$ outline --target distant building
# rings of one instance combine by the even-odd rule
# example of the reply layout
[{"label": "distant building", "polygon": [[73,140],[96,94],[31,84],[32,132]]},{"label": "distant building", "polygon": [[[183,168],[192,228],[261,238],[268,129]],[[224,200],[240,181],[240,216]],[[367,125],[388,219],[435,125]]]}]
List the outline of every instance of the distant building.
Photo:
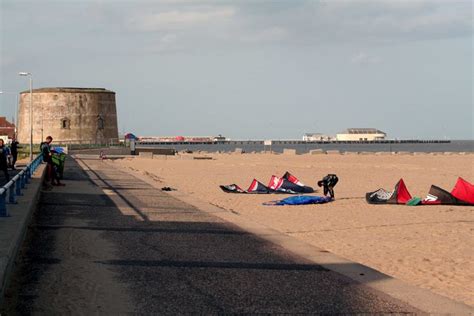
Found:
[{"label": "distant building", "polygon": [[146,137],[139,137],[139,141],[143,143],[151,143],[155,142],[164,143],[210,143],[214,142],[214,137],[210,136],[148,136]]},{"label": "distant building", "polygon": [[341,133],[336,134],[336,141],[367,141],[382,140],[386,138],[386,133],[377,129],[373,128],[348,128],[347,130]]},{"label": "distant building", "polygon": [[320,133],[306,133],[303,137],[303,141],[328,141],[332,140],[332,138],[331,136]]},{"label": "distant building", "polygon": [[10,139],[12,139],[15,135],[15,125],[7,120],[6,117],[0,117],[0,136],[6,136]]},{"label": "distant building", "polygon": [[219,135],[214,137],[214,142],[219,142],[221,143],[226,141],[227,140],[225,136],[222,136],[220,133]]}]

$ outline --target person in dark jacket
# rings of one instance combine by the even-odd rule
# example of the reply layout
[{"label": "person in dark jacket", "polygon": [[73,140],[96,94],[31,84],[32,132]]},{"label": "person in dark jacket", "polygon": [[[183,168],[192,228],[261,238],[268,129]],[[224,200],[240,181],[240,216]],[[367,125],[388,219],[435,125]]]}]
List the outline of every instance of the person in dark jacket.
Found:
[{"label": "person in dark jacket", "polygon": [[0,138],[0,171],[3,171],[7,182],[11,179],[10,178],[8,171],[7,156],[7,151],[6,147],[4,143],[4,140]]},{"label": "person in dark jacket", "polygon": [[21,146],[19,146],[19,142],[15,139],[17,138],[13,138],[11,143],[10,146],[11,153],[12,157],[12,166],[11,166],[14,171],[15,169],[15,165],[17,160],[18,154],[18,148],[21,148]]},{"label": "person in dark jacket", "polygon": [[56,186],[64,186],[64,184],[60,182],[59,175],[58,177],[57,167],[53,164],[51,148],[50,145],[53,139],[51,136],[47,136],[46,141],[41,144],[41,150],[43,158],[43,161],[47,163],[47,177],[46,181],[51,181],[51,185]]}]

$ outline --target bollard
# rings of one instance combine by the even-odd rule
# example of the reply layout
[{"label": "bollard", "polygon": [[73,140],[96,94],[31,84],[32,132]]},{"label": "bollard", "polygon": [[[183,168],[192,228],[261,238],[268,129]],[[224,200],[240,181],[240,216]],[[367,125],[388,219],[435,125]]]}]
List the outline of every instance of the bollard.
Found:
[{"label": "bollard", "polygon": [[33,174],[39,166],[41,160],[37,158],[35,161],[34,165]]},{"label": "bollard", "polygon": [[5,217],[9,216],[8,213],[6,206],[6,200],[5,202],[6,195],[6,191],[5,191],[1,194],[0,195],[0,217]]},{"label": "bollard", "polygon": [[24,171],[21,176],[21,189],[25,189],[26,187],[26,175]]},{"label": "bollard", "polygon": [[25,172],[25,183],[28,184],[29,182],[30,177],[31,179],[30,167],[26,167]]},{"label": "bollard", "polygon": [[15,192],[17,196],[21,196],[22,195],[21,190],[21,176],[20,176],[15,183],[15,186],[16,192]]},{"label": "bollard", "polygon": [[13,185],[14,184],[12,184],[9,189],[9,203],[12,204],[16,204],[17,202],[15,196],[15,191]]}]

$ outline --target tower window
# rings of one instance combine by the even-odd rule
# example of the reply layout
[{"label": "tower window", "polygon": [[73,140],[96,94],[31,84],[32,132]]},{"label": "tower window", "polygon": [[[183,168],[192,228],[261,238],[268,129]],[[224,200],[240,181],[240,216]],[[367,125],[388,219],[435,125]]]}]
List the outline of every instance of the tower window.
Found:
[{"label": "tower window", "polygon": [[61,128],[64,129],[70,129],[70,120],[66,118],[62,118],[64,119],[61,119]]},{"label": "tower window", "polygon": [[105,129],[104,128],[104,120],[99,114],[97,121],[97,125],[99,130]]}]

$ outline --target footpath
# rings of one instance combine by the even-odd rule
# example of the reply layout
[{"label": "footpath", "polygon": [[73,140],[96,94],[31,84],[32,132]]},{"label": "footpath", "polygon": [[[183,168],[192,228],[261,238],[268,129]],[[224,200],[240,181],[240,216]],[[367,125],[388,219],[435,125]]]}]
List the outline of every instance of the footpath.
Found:
[{"label": "footpath", "polygon": [[223,219],[226,211],[217,209],[203,211],[123,171],[97,159],[68,159],[65,174],[65,186],[42,192],[40,202],[9,287],[6,291],[1,311],[7,314],[56,313],[125,313],[168,314],[267,313],[407,313],[424,314],[420,310],[371,287],[313,262],[261,237],[242,229]]},{"label": "footpath", "polygon": [[[8,282],[11,278],[11,274],[14,267],[15,260],[22,245],[32,216],[36,208],[44,176],[45,165],[40,165],[29,181],[25,189],[22,189],[22,195],[16,197],[16,204],[6,204],[9,216],[0,218],[0,298],[3,297],[4,289],[8,286]],[[15,176],[22,169],[20,168],[9,172],[11,178]],[[0,186],[6,185],[6,181],[0,181]]]}]

